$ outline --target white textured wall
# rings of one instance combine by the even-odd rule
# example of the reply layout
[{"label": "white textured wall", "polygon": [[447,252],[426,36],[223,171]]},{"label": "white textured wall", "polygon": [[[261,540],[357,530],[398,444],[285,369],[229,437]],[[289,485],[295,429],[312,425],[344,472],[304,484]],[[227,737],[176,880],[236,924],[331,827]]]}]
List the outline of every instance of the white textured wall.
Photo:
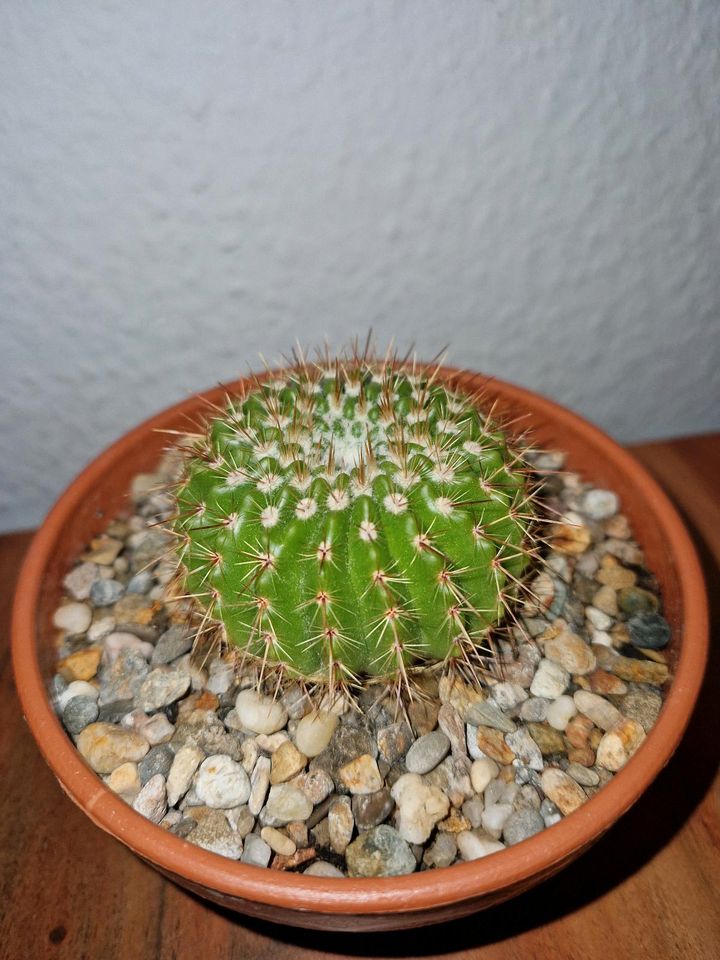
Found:
[{"label": "white textured wall", "polygon": [[720,427],[720,263],[718,243],[720,192],[720,5],[717,1],[475,0],[309,0],[305,2],[168,0],[114,2],[5,0],[0,6],[0,301],[2,340],[0,380],[0,529],[35,524],[76,471],[127,427],[187,393],[258,366],[258,350],[273,362],[299,337],[306,346],[374,328],[383,347],[391,334],[426,358],[450,340],[449,360],[530,385],[589,416],[624,441]]}]

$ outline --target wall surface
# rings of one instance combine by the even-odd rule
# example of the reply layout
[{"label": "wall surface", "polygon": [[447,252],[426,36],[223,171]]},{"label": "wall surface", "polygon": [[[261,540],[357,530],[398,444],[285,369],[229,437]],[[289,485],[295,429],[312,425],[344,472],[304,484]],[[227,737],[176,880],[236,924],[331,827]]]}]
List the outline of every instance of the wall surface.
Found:
[{"label": "wall surface", "polygon": [[568,404],[624,441],[720,428],[720,67],[720,4],[715,0],[604,0],[462,0],[164,1],[6,0],[0,7],[0,529],[36,524],[64,485],[97,452],[139,420],[192,391],[261,366],[258,351],[273,363],[294,345],[340,344],[372,327],[382,348],[393,334],[403,351],[414,341],[419,358],[428,358],[449,342],[448,360],[522,383]]}]

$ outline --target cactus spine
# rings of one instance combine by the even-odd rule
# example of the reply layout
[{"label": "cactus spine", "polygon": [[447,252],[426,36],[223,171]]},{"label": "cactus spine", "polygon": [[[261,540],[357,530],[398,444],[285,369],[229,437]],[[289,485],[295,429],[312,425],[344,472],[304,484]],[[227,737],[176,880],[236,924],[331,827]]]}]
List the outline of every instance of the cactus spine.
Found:
[{"label": "cactus spine", "polygon": [[436,663],[464,665],[476,675],[487,665],[493,630],[511,607],[530,555],[534,505],[526,465],[519,450],[478,405],[477,397],[466,396],[437,381],[438,370],[357,355],[315,362],[300,359],[279,378],[252,380],[241,395],[229,397],[189,445],[177,491],[177,514],[173,521],[184,591],[194,597],[203,617],[202,630],[220,630],[223,639],[262,665],[261,675],[272,667],[286,677],[346,692],[362,683],[380,679],[405,689],[415,671]]}]

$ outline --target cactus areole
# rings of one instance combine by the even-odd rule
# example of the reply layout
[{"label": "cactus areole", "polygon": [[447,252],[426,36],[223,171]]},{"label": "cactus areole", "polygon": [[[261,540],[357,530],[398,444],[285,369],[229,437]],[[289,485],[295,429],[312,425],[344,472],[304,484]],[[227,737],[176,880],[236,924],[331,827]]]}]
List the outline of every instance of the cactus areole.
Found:
[{"label": "cactus areole", "polygon": [[437,380],[437,370],[356,356],[321,363],[299,362],[278,378],[250,380],[243,394],[228,397],[226,408],[207,422],[185,447],[184,470],[176,491],[177,513],[172,522],[176,537],[182,592],[193,596],[202,620],[200,631],[219,631],[221,638],[270,671],[323,688],[346,691],[377,679],[406,688],[416,670],[444,662],[482,670],[491,653],[493,628],[507,619],[532,550],[529,542],[535,507],[522,453],[479,406],[479,398],[457,392]]}]

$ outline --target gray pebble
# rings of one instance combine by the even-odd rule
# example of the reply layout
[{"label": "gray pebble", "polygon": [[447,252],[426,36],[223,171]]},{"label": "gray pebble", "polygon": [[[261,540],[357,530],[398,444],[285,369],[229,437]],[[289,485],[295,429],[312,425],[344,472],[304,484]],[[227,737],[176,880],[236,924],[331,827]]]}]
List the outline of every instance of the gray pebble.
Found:
[{"label": "gray pebble", "polygon": [[464,717],[465,722],[475,726],[483,725],[497,729],[505,733],[513,733],[516,729],[516,724],[495,705],[487,701],[480,701],[469,705],[465,712]]},{"label": "gray pebble", "polygon": [[355,877],[397,876],[412,873],[416,868],[416,859],[409,845],[393,827],[382,824],[360,835],[346,850],[346,858],[349,875]]},{"label": "gray pebble", "polygon": [[272,851],[269,845],[257,834],[250,834],[245,838],[243,851],[240,858],[241,862],[247,864],[262,867],[267,867],[270,861]]},{"label": "gray pebble", "polygon": [[531,697],[521,705],[520,712],[520,716],[523,720],[531,722],[543,722],[547,716],[547,712],[550,702],[548,699],[540,697]]},{"label": "gray pebble", "polygon": [[142,683],[137,697],[140,708],[147,712],[153,711],[168,705],[183,696],[189,689],[191,682],[190,676],[178,670],[159,668],[151,672]]},{"label": "gray pebble", "polygon": [[503,839],[506,844],[513,845],[538,833],[545,828],[545,822],[540,812],[532,807],[526,806],[514,811],[505,822],[503,830]]},{"label": "gray pebble", "polygon": [[87,696],[78,696],[72,698],[66,705],[63,711],[63,722],[67,730],[72,734],[78,734],[87,726],[98,718],[98,707],[96,698]]},{"label": "gray pebble", "polygon": [[547,828],[557,823],[562,819],[562,815],[556,805],[550,799],[546,798],[542,802],[540,808],[540,813]]},{"label": "gray pebble", "polygon": [[662,699],[659,693],[646,687],[638,686],[631,689],[622,700],[620,708],[623,715],[640,723],[646,733],[650,731],[656,721],[662,706]]},{"label": "gray pebble", "polygon": [[128,582],[126,589],[128,593],[132,593],[144,595],[152,588],[154,581],[153,575],[148,569],[137,573]]},{"label": "gray pebble", "polygon": [[138,772],[140,780],[143,785],[149,781],[155,775],[160,774],[165,778],[167,778],[174,759],[175,754],[168,744],[162,744],[151,748],[138,765]]},{"label": "gray pebble", "polygon": [[662,649],[669,643],[671,636],[670,626],[663,616],[657,614],[650,613],[633,616],[627,622],[631,644],[637,648]]},{"label": "gray pebble", "polygon": [[159,638],[151,656],[151,662],[153,666],[167,664],[191,650],[193,643],[193,636],[183,624],[175,624],[162,634]]},{"label": "gray pebble", "polygon": [[439,832],[434,841],[425,851],[423,857],[423,862],[429,867],[439,868],[450,866],[457,856],[457,844],[455,838],[451,833]]},{"label": "gray pebble", "polygon": [[125,588],[123,584],[113,579],[99,579],[94,581],[90,589],[90,602],[97,608],[109,606],[115,603],[122,597],[125,592]]},{"label": "gray pebble", "polygon": [[426,774],[435,768],[444,758],[450,750],[450,741],[446,734],[439,730],[437,730],[420,737],[408,750],[405,761],[408,772],[419,774]]}]

